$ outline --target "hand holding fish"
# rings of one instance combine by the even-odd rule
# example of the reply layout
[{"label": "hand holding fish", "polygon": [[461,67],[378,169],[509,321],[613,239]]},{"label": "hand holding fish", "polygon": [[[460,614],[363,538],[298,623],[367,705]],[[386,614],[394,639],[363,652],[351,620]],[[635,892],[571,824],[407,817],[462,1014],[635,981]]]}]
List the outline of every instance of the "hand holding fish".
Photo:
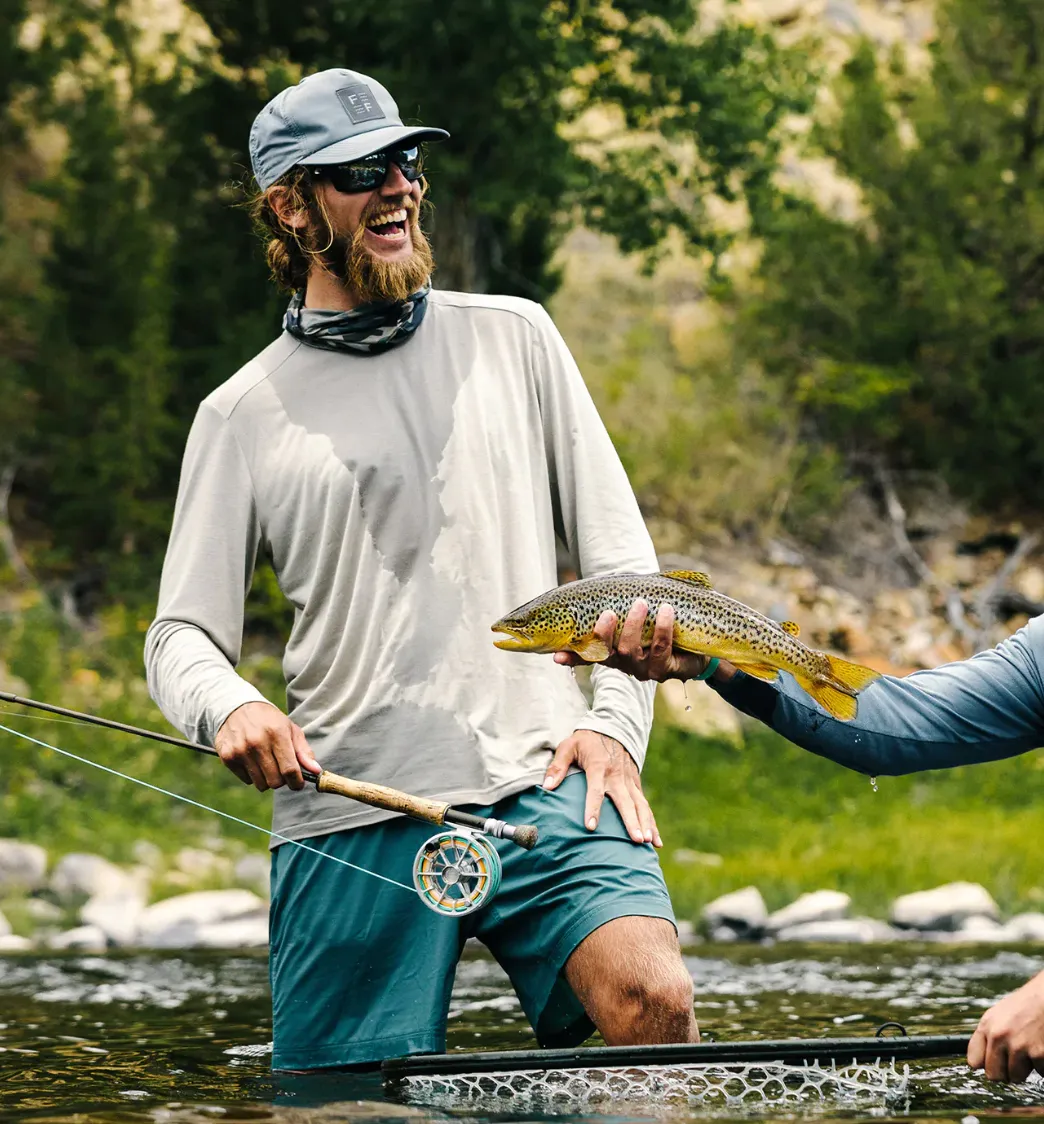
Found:
[{"label": "hand holding fish", "polygon": [[275,706],[266,702],[250,702],[240,706],[227,717],[217,733],[214,745],[223,763],[245,784],[252,784],[261,792],[286,785],[295,790],[301,789],[305,783],[301,773],[301,766],[315,773],[322,773],[322,768],[315,759],[302,730]]},{"label": "hand holding fish", "polygon": [[587,796],[584,814],[585,825],[591,832],[597,828],[604,799],[607,795],[616,807],[633,842],[638,843],[652,842],[657,848],[663,846],[650,805],[643,794],[638,766],[621,743],[605,734],[581,729],[566,739],[558,746],[543,782],[544,789],[552,790],[560,784],[573,764],[585,771],[587,782]]},{"label": "hand holding fish", "polygon": [[[661,682],[668,679],[692,679],[706,672],[710,657],[673,648],[675,614],[672,605],[664,603],[659,606],[654,621],[651,639],[647,645],[643,644],[643,635],[649,611],[647,603],[641,598],[632,604],[616,641],[617,615],[610,610],[603,612],[594,627],[594,635],[606,644],[610,654],[603,662],[606,666],[618,669],[639,680]],[[575,652],[563,649],[554,655],[555,662],[565,666],[574,666],[590,663]],[[732,677],[736,668],[722,660],[714,676],[722,681]]]}]

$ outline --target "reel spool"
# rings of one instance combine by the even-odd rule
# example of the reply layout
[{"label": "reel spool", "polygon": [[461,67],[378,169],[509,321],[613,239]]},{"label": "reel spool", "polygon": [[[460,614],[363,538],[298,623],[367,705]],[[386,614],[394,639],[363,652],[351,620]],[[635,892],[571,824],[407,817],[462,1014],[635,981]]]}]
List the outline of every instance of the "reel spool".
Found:
[{"label": "reel spool", "polygon": [[413,868],[413,882],[424,904],[441,915],[462,916],[475,912],[491,900],[499,888],[503,865],[497,851],[485,837],[463,830],[441,832],[429,838],[418,851]]}]

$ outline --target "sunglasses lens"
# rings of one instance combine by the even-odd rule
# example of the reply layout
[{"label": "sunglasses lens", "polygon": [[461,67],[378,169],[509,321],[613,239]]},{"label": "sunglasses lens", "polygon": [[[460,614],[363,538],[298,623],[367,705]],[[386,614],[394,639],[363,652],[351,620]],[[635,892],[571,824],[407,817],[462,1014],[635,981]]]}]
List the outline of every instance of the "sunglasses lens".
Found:
[{"label": "sunglasses lens", "polygon": [[315,173],[328,179],[339,193],[355,193],[377,189],[385,182],[390,164],[395,164],[408,182],[412,183],[419,179],[423,170],[423,152],[418,146],[405,149],[386,149],[350,163],[325,166],[315,169]]},{"label": "sunglasses lens", "polygon": [[406,179],[411,183],[416,181],[423,172],[423,152],[419,147],[414,146],[410,148],[392,151],[388,153],[389,160],[397,165]]}]

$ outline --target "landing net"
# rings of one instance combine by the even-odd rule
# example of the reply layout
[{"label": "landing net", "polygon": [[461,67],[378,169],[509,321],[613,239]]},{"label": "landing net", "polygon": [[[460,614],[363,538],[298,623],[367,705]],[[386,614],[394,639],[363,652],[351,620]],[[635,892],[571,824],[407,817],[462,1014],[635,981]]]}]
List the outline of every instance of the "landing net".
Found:
[{"label": "landing net", "polygon": [[898,1068],[894,1061],[882,1064],[854,1063],[848,1065],[767,1063],[706,1064],[540,1070],[445,1074],[417,1074],[402,1077],[395,1085],[399,1096],[408,1102],[444,1108],[465,1108],[482,1111],[532,1109],[569,1112],[593,1106],[640,1104],[648,1111],[651,1102],[658,1106],[698,1105],[738,1107],[755,1112],[761,1107],[774,1108],[818,1103],[864,1108],[891,1106],[905,1098],[909,1084],[909,1065]]},{"label": "landing net", "polygon": [[756,1112],[763,1108],[822,1104],[866,1109],[894,1107],[907,1096],[910,1085],[909,1061],[962,1056],[968,1046],[967,1036],[909,1036],[904,1036],[739,1042],[464,1053],[407,1057],[386,1060],[381,1067],[386,1086],[391,1094],[411,1103],[486,1111],[544,1110],[570,1112],[590,1106],[638,1104],[647,1112],[657,1106],[700,1105]]}]

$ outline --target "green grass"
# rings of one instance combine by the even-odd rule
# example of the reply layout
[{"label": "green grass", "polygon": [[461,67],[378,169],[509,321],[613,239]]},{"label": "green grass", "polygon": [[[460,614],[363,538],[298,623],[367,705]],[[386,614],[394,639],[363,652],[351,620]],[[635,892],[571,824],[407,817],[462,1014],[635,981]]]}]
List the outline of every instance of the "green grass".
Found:
[{"label": "green grass", "polygon": [[[1037,843],[1044,835],[1044,809],[1038,797],[1044,766],[1044,755],[1039,752],[1004,762],[901,778],[880,778],[876,793],[867,778],[805,752],[764,729],[750,729],[744,749],[710,741],[661,725],[655,730],[645,769],[645,785],[665,841],[663,864],[680,916],[696,918],[703,904],[722,893],[751,884],[759,887],[771,909],[782,905],[804,891],[833,887],[851,894],[854,910],[884,917],[895,895],[961,879],[982,882],[1007,912],[1044,907],[1044,879]],[[682,848],[698,852],[703,861],[681,862],[672,856]]]}]

